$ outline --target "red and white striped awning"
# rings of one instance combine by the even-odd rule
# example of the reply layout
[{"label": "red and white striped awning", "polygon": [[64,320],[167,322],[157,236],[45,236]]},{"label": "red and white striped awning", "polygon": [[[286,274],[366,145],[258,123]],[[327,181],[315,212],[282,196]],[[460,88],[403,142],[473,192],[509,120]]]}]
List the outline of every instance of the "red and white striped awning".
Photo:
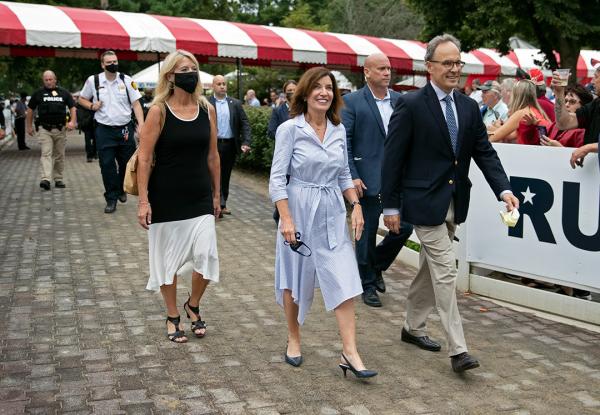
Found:
[{"label": "red and white striped awning", "polygon": [[[391,39],[238,23],[233,22],[110,11],[0,1],[0,55],[21,56],[47,56],[97,58],[102,51],[109,49],[118,50],[120,59],[157,60],[157,53],[163,55],[179,48],[188,50],[200,57],[203,62],[231,62],[240,57],[245,64],[271,66],[298,65],[302,66],[319,65],[355,69],[363,66],[365,58],[372,53],[381,52],[388,56],[394,69],[403,73],[424,72],[425,44],[417,41]],[[531,51],[523,52],[515,51],[507,56],[501,56],[492,49],[479,49],[462,55],[466,64],[463,73],[499,76],[512,76],[518,66],[529,69]],[[581,75],[592,73],[590,59],[592,55],[600,59],[599,52],[587,51],[585,58],[580,59],[582,66]]]}]

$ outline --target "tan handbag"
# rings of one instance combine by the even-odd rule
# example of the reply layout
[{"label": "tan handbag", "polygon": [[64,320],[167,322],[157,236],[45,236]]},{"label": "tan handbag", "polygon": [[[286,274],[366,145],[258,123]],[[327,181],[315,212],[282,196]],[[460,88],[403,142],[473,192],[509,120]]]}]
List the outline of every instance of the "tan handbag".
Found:
[{"label": "tan handbag", "polygon": [[[138,163],[138,157],[139,145],[127,163],[125,171],[123,186],[123,190],[128,194],[137,196],[139,194],[138,187],[137,173]],[[161,110],[161,131],[159,132],[159,136],[164,125],[165,117],[165,109],[163,104],[158,104]],[[150,175],[155,164],[155,157],[153,156],[149,174]]]}]

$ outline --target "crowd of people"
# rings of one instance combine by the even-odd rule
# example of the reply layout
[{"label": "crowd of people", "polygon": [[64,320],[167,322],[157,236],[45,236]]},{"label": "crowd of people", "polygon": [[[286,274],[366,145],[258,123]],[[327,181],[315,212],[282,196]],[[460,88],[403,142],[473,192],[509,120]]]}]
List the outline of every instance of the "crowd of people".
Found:
[{"label": "crowd of people", "polygon": [[[387,292],[383,276],[414,229],[421,243],[419,269],[408,291],[406,317],[400,340],[435,353],[443,346],[427,336],[427,316],[437,308],[446,337],[452,370],[461,372],[479,367],[479,361],[468,352],[456,296],[456,264],[452,245],[456,228],[468,215],[470,186],[468,176],[471,159],[477,162],[497,198],[505,203],[508,212],[520,206],[491,142],[577,147],[570,162],[580,165],[588,153],[597,152],[600,129],[600,103],[581,85],[566,87],[557,72],[552,81],[555,102],[548,101],[542,72],[530,71],[524,79],[476,83],[470,98],[459,90],[462,67],[460,42],[452,35],[440,35],[428,42],[425,59],[430,81],[419,91],[402,95],[390,89],[392,71],[389,59],[381,53],[367,57],[364,64],[365,87],[343,96],[332,73],[322,66],[309,69],[297,80],[286,80],[281,93],[271,91],[268,103],[273,109],[267,134],[276,141],[268,187],[278,227],[275,268],[275,299],[283,308],[288,330],[284,362],[297,367],[303,363],[300,329],[310,309],[316,287],[320,287],[327,310],[334,310],[342,342],[339,368],[362,379],[378,375],[365,367],[357,348],[353,298],[361,295],[366,306],[382,307],[379,295]],[[183,305],[193,336],[204,337],[208,328],[200,312],[200,303],[209,283],[220,281],[215,221],[232,212],[227,207],[230,177],[237,155],[251,150],[250,126],[241,101],[227,95],[227,82],[221,74],[214,77],[212,96],[205,97],[198,77],[199,64],[193,54],[180,49],[168,55],[161,67],[156,89],[140,94],[131,78],[119,71],[117,53],[108,50],[100,58],[101,73],[88,77],[76,101],[58,83],[52,70],[42,74],[43,87],[14,103],[15,122],[22,118],[23,130],[33,135],[33,114],[37,111],[41,147],[41,189],[66,188],[63,178],[66,131],[79,126],[86,135],[86,155],[89,162],[98,157],[105,191],[105,214],[115,213],[117,202],[127,202],[123,186],[126,164],[137,149],[138,223],[148,231],[150,277],[146,289],[160,291],[165,302],[167,339],[176,343],[188,342],[177,306],[177,278],[192,265],[192,291]],[[381,214],[389,231],[379,245],[376,240]],[[254,90],[247,91],[245,105],[260,106]],[[594,79],[595,90],[600,92],[600,67]],[[350,210],[348,230],[347,205]]]},{"label": "crowd of people", "polygon": [[6,99],[0,98],[0,139],[13,135],[17,137],[18,150],[30,150],[25,141],[25,119],[27,107],[26,106],[28,96],[26,92],[21,92],[18,97],[14,97]]},{"label": "crowd of people", "polygon": [[[475,90],[464,91],[479,104],[490,141],[495,142],[574,148],[570,162],[571,166],[582,165],[584,157],[591,152],[597,152],[600,128],[594,119],[597,115],[597,95],[596,91],[600,91],[600,65],[597,65],[594,79],[587,85],[576,84],[564,86],[565,80],[555,73],[550,86],[547,86],[543,73],[537,68],[526,72],[519,71],[518,79],[507,79],[501,84],[490,80],[481,85],[476,79],[473,83]],[[556,290],[555,292],[588,300],[592,298],[590,291],[575,288],[545,283],[527,278],[520,278],[505,274],[510,279],[516,279],[530,287]],[[560,121],[559,112],[562,117]]]}]

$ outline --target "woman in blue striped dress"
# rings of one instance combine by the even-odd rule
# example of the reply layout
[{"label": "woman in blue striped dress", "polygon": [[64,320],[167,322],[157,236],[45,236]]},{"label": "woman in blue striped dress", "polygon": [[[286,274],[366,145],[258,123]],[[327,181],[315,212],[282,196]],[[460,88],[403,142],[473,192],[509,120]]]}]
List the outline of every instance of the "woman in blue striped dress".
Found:
[{"label": "woman in blue striped dress", "polygon": [[[354,188],[348,166],[345,129],[340,121],[341,98],[334,77],[327,69],[320,67],[308,70],[299,81],[290,109],[290,119],[278,127],[269,188],[271,197],[281,216],[276,248],[275,289],[277,302],[284,307],[288,328],[288,343],[284,360],[293,366],[299,366],[303,360],[300,351],[300,328],[312,303],[315,287],[320,287],[327,310],[335,310],[343,345],[340,367],[343,371],[350,370],[359,378],[374,377],[377,372],[366,370],[356,348],[353,298],[363,292],[356,262],[346,222],[346,212],[343,195],[352,206],[352,225],[354,237],[359,240],[363,227],[363,217],[358,197]],[[286,174],[290,175],[289,185],[286,186]]]}]

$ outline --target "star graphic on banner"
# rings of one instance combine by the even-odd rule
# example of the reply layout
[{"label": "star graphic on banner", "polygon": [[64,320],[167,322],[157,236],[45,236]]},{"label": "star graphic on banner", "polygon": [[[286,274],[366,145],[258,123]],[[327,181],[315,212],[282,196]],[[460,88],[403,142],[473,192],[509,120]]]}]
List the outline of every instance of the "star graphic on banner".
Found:
[{"label": "star graphic on banner", "polygon": [[528,186],[525,192],[521,192],[524,198],[523,203],[524,204],[529,202],[529,203],[533,204],[533,198],[536,194],[531,192],[529,186]]}]

